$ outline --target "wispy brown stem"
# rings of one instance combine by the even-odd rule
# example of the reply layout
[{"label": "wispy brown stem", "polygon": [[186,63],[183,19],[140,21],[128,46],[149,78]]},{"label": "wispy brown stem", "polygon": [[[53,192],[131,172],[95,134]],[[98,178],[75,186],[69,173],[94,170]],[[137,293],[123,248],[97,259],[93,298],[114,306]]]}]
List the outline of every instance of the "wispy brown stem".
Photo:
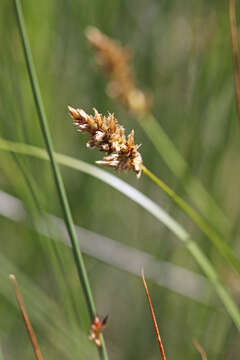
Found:
[{"label": "wispy brown stem", "polygon": [[27,313],[25,309],[22,297],[16,280],[15,276],[11,274],[9,277],[13,284],[15,293],[20,310],[27,329],[28,334],[32,344],[35,355],[37,360],[43,360],[37,341],[32,327],[29,320]]},{"label": "wispy brown stem", "polygon": [[157,323],[154,311],[148,289],[147,284],[144,277],[144,271],[145,270],[141,269],[141,274],[143,283],[147,297],[148,302],[154,326],[157,339],[161,355],[162,360],[166,360],[166,358],[164,348],[162,343],[160,334]]},{"label": "wispy brown stem", "polygon": [[207,357],[205,352],[201,345],[199,344],[197,340],[193,338],[193,343],[197,351],[200,353],[202,360],[207,360]]},{"label": "wispy brown stem", "polygon": [[232,45],[233,55],[234,71],[235,85],[236,97],[237,107],[237,111],[239,126],[239,134],[240,132],[240,85],[239,80],[240,82],[239,61],[239,50],[238,45],[237,26],[236,21],[235,0],[229,0],[229,11],[230,23],[231,31]]}]

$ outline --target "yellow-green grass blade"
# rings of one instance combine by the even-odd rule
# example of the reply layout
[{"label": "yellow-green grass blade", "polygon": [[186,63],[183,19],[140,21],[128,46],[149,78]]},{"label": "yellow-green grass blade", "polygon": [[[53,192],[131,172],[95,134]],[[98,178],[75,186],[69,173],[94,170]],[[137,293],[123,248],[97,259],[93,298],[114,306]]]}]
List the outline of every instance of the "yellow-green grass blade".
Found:
[{"label": "yellow-green grass blade", "polygon": [[[212,284],[229,314],[239,331],[240,331],[240,313],[238,308],[231,296],[220,281],[214,267],[209,260],[194,241],[191,238],[189,233],[157,204],[139,191],[122,180],[107,172],[94,166],[66,155],[55,153],[55,157],[59,164],[78,170],[99,179],[122,193],[126,196],[134,201],[150,213],[159,221],[165,225],[170,231],[174,233],[179,240],[181,240]],[[49,160],[46,150],[37,147],[24,144],[7,141],[3,139],[0,139],[0,149],[6,151],[10,151],[26,155],[45,160]]]}]

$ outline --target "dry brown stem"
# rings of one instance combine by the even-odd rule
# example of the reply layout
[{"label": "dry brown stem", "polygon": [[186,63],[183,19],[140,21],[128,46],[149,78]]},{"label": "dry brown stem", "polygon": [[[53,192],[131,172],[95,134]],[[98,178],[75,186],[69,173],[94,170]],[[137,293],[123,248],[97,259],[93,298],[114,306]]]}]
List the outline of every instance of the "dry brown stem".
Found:
[{"label": "dry brown stem", "polygon": [[27,329],[28,334],[32,344],[36,359],[39,360],[43,360],[37,341],[32,327],[30,322],[26,311],[24,305],[23,301],[15,276],[11,274],[9,277],[13,284],[14,289],[17,300],[25,325]]},{"label": "dry brown stem", "polygon": [[193,343],[197,351],[200,353],[202,360],[207,360],[207,357],[205,352],[201,345],[200,345],[196,339],[193,339]]},{"label": "dry brown stem", "polygon": [[147,297],[148,302],[150,310],[152,317],[153,322],[155,330],[156,336],[158,343],[162,360],[166,360],[166,358],[164,348],[162,343],[160,334],[157,323],[153,307],[151,301],[150,295],[148,289],[147,284],[145,280],[144,273],[143,269],[141,269],[141,274],[143,283]]}]

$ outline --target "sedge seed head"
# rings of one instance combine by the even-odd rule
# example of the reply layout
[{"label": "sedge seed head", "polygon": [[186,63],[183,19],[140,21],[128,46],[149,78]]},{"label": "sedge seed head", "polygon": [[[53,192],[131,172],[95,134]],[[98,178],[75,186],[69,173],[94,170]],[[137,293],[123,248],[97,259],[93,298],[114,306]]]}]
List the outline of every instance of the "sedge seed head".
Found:
[{"label": "sedge seed head", "polygon": [[140,145],[136,145],[134,141],[134,131],[133,129],[126,139],[125,130],[118,122],[113,113],[104,116],[94,109],[94,115],[88,115],[83,109],[76,109],[70,106],[68,106],[69,113],[73,120],[74,125],[80,133],[86,133],[90,136],[90,140],[86,143],[88,148],[97,148],[106,154],[102,160],[95,162],[100,165],[114,168],[120,171],[123,170],[132,170],[140,177],[142,169],[142,159],[141,155],[138,151]]},{"label": "sedge seed head", "polygon": [[151,105],[151,101],[150,96],[146,94],[137,88],[135,79],[131,65],[132,53],[129,48],[121,46],[117,41],[115,41],[104,34],[98,29],[94,27],[88,27],[86,30],[86,36],[89,42],[95,50],[97,55],[96,58],[98,63],[108,75],[109,79],[107,87],[107,92],[110,96],[119,100],[130,110],[134,113],[138,114],[142,114],[148,111]]}]

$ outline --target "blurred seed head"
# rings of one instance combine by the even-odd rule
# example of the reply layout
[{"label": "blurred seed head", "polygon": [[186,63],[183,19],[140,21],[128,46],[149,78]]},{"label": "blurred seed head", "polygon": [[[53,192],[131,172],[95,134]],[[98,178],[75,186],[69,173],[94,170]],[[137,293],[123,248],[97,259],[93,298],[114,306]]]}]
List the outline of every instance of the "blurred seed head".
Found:
[{"label": "blurred seed head", "polygon": [[134,113],[142,114],[148,111],[151,105],[151,100],[149,95],[147,95],[137,88],[135,78],[130,63],[132,56],[132,52],[126,47],[121,46],[118,42],[111,39],[94,27],[88,27],[86,30],[86,37],[97,53],[97,62],[109,76],[109,82],[107,86],[107,92],[110,96],[119,100],[130,110]]}]

